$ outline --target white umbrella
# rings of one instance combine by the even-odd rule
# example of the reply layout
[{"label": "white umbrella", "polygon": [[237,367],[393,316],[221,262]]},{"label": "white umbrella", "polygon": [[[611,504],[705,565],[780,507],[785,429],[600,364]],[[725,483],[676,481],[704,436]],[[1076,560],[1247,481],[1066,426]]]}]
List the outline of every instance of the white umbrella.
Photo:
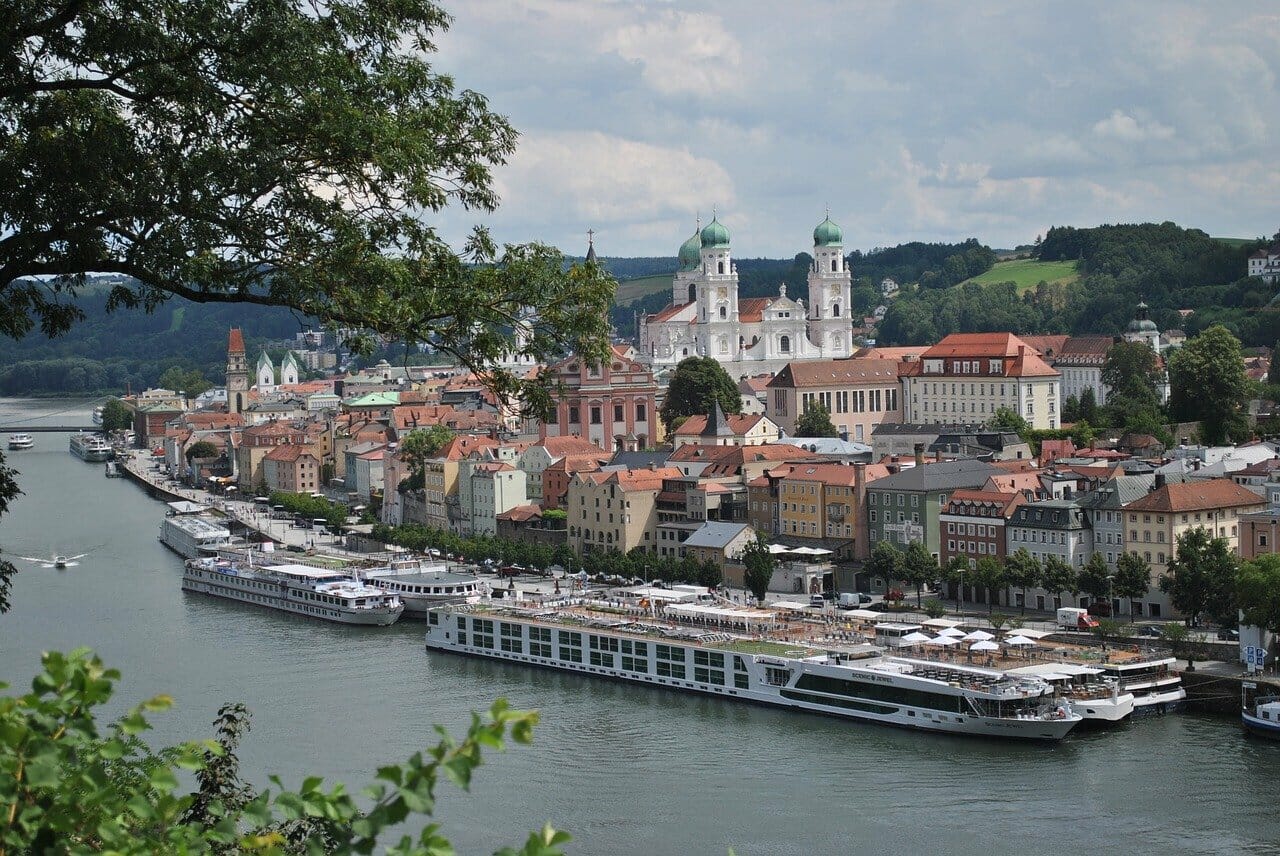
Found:
[{"label": "white umbrella", "polygon": [[[963,641],[978,642],[985,642],[994,639],[993,634],[980,630],[974,630],[963,637]],[[991,650],[989,649],[981,649],[984,650]]]},{"label": "white umbrella", "polygon": [[957,645],[959,644],[959,640],[954,637],[941,635],[925,642],[926,645],[947,647]]},{"label": "white umbrella", "polygon": [[938,635],[944,637],[950,637],[961,638],[965,636],[964,631],[959,630],[954,627],[949,627],[938,631]]},{"label": "white umbrella", "polygon": [[904,644],[913,645],[931,641],[931,637],[917,631],[901,637],[900,642]]},{"label": "white umbrella", "polygon": [[993,641],[987,640],[979,640],[970,646],[969,650],[978,652],[993,651],[999,650],[999,645]]},{"label": "white umbrella", "polygon": [[1024,636],[1018,635],[1007,637],[1004,641],[1005,645],[1020,647],[1035,646],[1035,641]]}]

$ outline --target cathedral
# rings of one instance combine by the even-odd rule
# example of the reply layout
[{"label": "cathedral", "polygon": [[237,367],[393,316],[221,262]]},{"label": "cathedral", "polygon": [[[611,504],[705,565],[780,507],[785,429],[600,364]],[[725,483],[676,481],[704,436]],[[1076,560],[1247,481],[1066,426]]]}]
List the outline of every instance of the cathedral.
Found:
[{"label": "cathedral", "polygon": [[808,300],[788,298],[784,284],[774,297],[738,299],[738,274],[731,258],[729,232],[717,219],[697,231],[678,249],[678,270],[673,279],[671,304],[660,312],[639,318],[639,356],[655,371],[674,366],[689,356],[713,356],[735,378],[781,370],[790,361],[847,357],[853,354],[850,309],[851,275],[843,254],[841,229],[827,217],[813,231],[813,261],[808,276]]}]

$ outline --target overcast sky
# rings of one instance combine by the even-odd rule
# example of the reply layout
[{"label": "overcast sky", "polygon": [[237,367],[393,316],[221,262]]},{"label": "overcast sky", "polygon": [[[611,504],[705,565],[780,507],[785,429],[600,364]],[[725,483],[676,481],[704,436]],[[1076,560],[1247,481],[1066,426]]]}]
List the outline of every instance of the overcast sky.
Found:
[{"label": "overcast sky", "polygon": [[[631,2],[627,0],[444,0],[456,24],[438,39],[437,67],[454,75],[459,85],[482,92],[523,133],[516,156],[497,175],[502,207],[486,221],[500,241],[543,240],[574,254],[585,251],[586,229],[594,228],[601,255],[671,255],[714,206],[730,232],[735,256],[788,257],[811,247],[811,232],[829,207],[849,249],[975,237],[996,248],[1028,243],[1050,225],[1172,220],[1220,236],[1252,237],[1280,230],[1280,3],[981,2]],[[442,222],[445,236],[456,241],[476,215],[452,209]]]}]

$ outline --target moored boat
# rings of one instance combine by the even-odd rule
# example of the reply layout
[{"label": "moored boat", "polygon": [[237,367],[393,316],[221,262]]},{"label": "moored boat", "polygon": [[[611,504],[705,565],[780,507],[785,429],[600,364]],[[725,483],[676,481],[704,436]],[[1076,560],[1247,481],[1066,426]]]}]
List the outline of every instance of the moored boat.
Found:
[{"label": "moored boat", "polygon": [[1110,662],[1099,665],[1105,676],[1117,678],[1121,693],[1132,693],[1135,699],[1133,713],[1135,717],[1164,714],[1181,710],[1185,703],[1186,692],[1181,683],[1181,678],[1173,669],[1177,660],[1172,657],[1126,662]]},{"label": "moored boat", "polygon": [[628,618],[619,616],[616,607],[581,599],[534,602],[483,600],[476,604],[439,606],[428,610],[427,650],[452,651],[858,720],[950,734],[1045,741],[1061,740],[1082,720],[1046,681],[973,666],[945,664],[885,655],[868,646],[828,651],[786,635],[773,612],[721,604],[677,604]]},{"label": "moored boat", "polygon": [[417,560],[394,560],[385,567],[361,570],[361,577],[368,584],[397,595],[405,603],[405,615],[420,618],[426,617],[429,608],[451,603],[475,603],[488,592],[488,584],[474,575],[450,572],[444,562],[424,565]]},{"label": "moored boat", "polygon": [[87,462],[104,462],[111,459],[114,454],[113,446],[100,434],[80,433],[74,435],[70,438],[69,447],[72,454]]},{"label": "moored boat", "polygon": [[1133,715],[1136,700],[1133,692],[1121,692],[1119,679],[1105,675],[1102,669],[1068,662],[1038,664],[1010,669],[1009,674],[1037,677],[1053,685],[1074,711],[1082,716],[1084,724],[1107,725],[1121,722]]},{"label": "moored boat", "polygon": [[228,559],[204,558],[188,560],[185,565],[182,589],[339,623],[383,626],[393,624],[403,613],[404,605],[397,596],[330,570],[297,564],[284,564],[255,567]]},{"label": "moored boat", "polygon": [[8,448],[11,450],[25,450],[33,448],[34,444],[34,440],[31,434],[27,433],[16,433],[8,436]]}]

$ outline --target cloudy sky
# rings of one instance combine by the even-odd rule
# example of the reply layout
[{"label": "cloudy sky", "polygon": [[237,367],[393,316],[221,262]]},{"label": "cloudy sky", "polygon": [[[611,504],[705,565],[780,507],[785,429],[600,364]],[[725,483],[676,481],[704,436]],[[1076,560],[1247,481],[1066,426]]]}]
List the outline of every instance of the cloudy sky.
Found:
[{"label": "cloudy sky", "polygon": [[[828,205],[850,248],[868,249],[912,240],[949,241],[974,236],[998,248],[1029,242],[1050,225],[1172,220],[1222,236],[1270,235],[1280,227],[1280,3],[1249,3],[919,2],[638,2],[627,0],[444,0],[456,23],[439,41],[438,67],[484,95],[522,132],[518,153],[497,175],[504,204],[487,222],[501,241],[543,240],[579,254],[592,227],[602,255],[670,255],[714,206],[731,233],[735,256],[788,257],[807,248]],[[476,215],[452,210],[441,226],[454,241]]]}]

